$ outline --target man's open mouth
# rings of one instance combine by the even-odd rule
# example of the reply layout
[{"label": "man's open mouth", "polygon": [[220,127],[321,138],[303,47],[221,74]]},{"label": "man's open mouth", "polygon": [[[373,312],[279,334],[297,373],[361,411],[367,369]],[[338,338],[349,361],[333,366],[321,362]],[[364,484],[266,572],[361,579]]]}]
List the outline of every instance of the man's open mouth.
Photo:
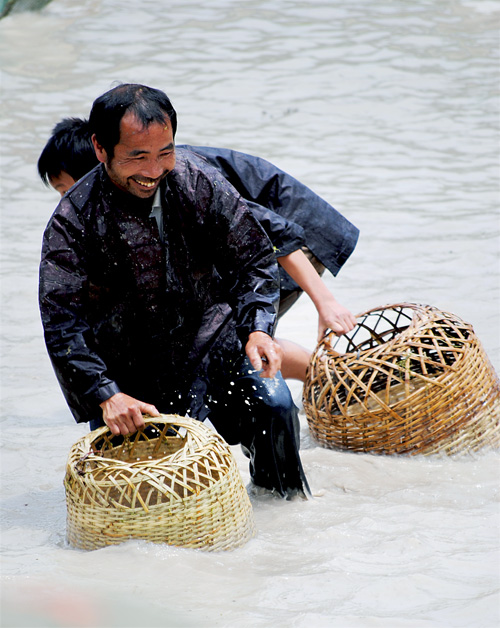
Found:
[{"label": "man's open mouth", "polygon": [[142,187],[148,188],[152,188],[156,186],[158,182],[158,180],[148,181],[135,178],[133,180]]}]

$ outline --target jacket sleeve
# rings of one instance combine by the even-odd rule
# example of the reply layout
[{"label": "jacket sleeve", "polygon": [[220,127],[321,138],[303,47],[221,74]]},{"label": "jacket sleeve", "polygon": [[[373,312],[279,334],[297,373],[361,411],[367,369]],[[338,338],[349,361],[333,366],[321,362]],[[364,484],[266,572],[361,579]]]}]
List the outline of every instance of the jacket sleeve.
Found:
[{"label": "jacket sleeve", "polygon": [[221,273],[230,304],[235,314],[237,331],[240,340],[245,345],[250,333],[254,331],[262,331],[272,336],[274,331],[279,300],[279,272],[272,244],[261,225],[243,199],[225,179],[218,175],[207,180],[213,191],[212,207],[215,218],[214,240],[211,244],[216,252],[216,267]]},{"label": "jacket sleeve", "polygon": [[304,230],[297,224],[290,221],[271,210],[263,206],[251,201],[246,201],[249,208],[264,230],[271,241],[275,255],[279,258],[287,255],[299,249],[305,245],[305,239]]},{"label": "jacket sleeve", "polygon": [[303,229],[305,244],[320,261],[334,275],[336,276],[355,248],[359,235],[359,230],[337,210],[301,182],[264,159],[229,149],[194,146],[186,147],[199,155],[222,173],[225,178],[234,186],[246,201],[251,201],[275,212],[289,221],[297,224]]},{"label": "jacket sleeve", "polygon": [[120,391],[116,383],[107,377],[105,364],[92,348],[92,335],[84,314],[87,277],[87,265],[84,228],[69,199],[63,199],[49,222],[44,234],[39,275],[39,302],[46,345],[53,367],[69,406],[78,422],[87,421],[100,415],[99,403]]}]

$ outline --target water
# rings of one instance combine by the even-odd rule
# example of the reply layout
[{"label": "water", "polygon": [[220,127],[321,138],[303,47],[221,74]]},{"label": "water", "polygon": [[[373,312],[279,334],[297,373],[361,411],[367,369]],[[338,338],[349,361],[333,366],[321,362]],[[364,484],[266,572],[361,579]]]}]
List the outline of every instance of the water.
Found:
[{"label": "water", "polygon": [[[62,483],[68,449],[87,428],[73,424],[45,354],[37,306],[37,269],[42,231],[58,199],[37,180],[36,161],[53,125],[65,115],[87,115],[93,99],[119,81],[143,82],[167,91],[179,113],[178,142],[231,147],[265,157],[304,181],[352,220],[362,230],[358,247],[338,278],[326,278],[338,300],[355,312],[399,301],[430,303],[472,322],[496,370],[500,371],[499,304],[499,82],[498,4],[485,0],[348,2],[245,1],[121,3],[116,0],[54,0],[40,12],[13,14],[0,21],[2,252],[1,277],[2,301],[2,626],[50,626],[343,627],[497,626],[500,620],[499,506],[498,501],[499,454],[491,451],[458,459],[381,457],[326,451],[311,441],[302,415],[302,459],[316,498],[306,503],[253,498],[258,536],[241,549],[217,556],[136,541],[94,552],[76,552],[65,545],[65,498]],[[316,312],[305,296],[280,323],[280,335],[314,348]],[[235,449],[244,480],[248,479],[245,461]],[[300,385],[291,383],[294,398],[300,401]]]}]

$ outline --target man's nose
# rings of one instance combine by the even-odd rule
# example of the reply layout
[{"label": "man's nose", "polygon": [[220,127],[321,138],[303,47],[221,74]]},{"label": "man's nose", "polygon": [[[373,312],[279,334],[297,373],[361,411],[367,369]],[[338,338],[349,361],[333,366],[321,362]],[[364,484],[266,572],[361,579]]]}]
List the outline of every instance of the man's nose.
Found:
[{"label": "man's nose", "polygon": [[163,174],[163,167],[160,161],[155,159],[151,159],[143,164],[142,173],[143,175],[149,177],[147,178],[155,179],[159,177]]}]

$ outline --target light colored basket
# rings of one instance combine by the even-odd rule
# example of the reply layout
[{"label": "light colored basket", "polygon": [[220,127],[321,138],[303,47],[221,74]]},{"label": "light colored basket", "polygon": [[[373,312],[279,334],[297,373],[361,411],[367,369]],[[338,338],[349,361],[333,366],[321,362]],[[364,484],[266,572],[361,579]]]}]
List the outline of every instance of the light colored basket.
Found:
[{"label": "light colored basket", "polygon": [[77,441],[70,450],[65,477],[67,512],[67,540],[73,547],[90,550],[119,543],[132,538],[185,547],[216,551],[233,549],[246,543],[255,533],[252,507],[234,458],[228,445],[219,435],[196,420],[175,415],[145,418],[145,427],[129,437],[113,436],[107,427],[99,428]]},{"label": "light colored basket", "polygon": [[440,452],[450,454],[477,450],[486,446],[496,447],[500,446],[500,381],[471,326],[456,316],[428,305],[402,303],[369,310],[358,316],[358,324],[353,331],[339,339],[330,332],[319,344],[311,360],[304,389],[304,408],[312,435],[321,444],[329,448],[385,454],[430,454]]}]

